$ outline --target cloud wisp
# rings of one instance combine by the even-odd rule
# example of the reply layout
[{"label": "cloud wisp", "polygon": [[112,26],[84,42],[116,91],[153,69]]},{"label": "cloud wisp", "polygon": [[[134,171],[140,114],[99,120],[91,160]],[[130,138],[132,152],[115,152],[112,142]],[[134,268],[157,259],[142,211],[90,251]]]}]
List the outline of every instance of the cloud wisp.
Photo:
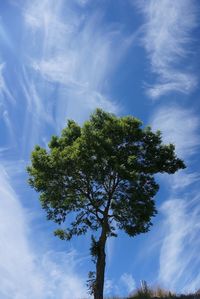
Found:
[{"label": "cloud wisp", "polygon": [[179,1],[161,0],[163,1],[151,0],[149,1],[138,1],[138,6],[145,18],[144,31],[142,42],[150,61],[152,71],[157,77],[157,82],[151,86],[148,86],[147,93],[150,97],[155,99],[170,92],[179,92],[184,94],[188,94],[193,91],[197,84],[197,79],[195,75],[191,70],[191,65],[188,64],[188,59],[192,52],[192,46],[193,42],[191,36],[192,31],[197,25],[197,5],[196,1],[185,0]]},{"label": "cloud wisp", "polygon": [[5,76],[4,77],[4,72],[6,67],[5,63],[0,63],[0,95],[1,99],[0,100],[0,104],[5,98],[14,104],[15,100],[8,87],[6,83]]},{"label": "cloud wisp", "polygon": [[3,167],[1,167],[0,184],[1,197],[0,204],[0,214],[1,218],[0,233],[1,244],[0,249],[0,274],[1,278],[0,285],[0,294],[1,298],[12,299],[24,299],[28,298],[49,299],[57,297],[64,299],[70,299],[72,296],[77,299],[87,295],[83,280],[77,273],[77,268],[80,262],[74,251],[68,253],[58,252],[47,252],[41,256],[31,251],[28,237],[29,225],[25,215],[25,211],[21,205],[15,193],[10,184],[8,175]]},{"label": "cloud wisp", "polygon": [[5,74],[6,68],[6,64],[7,63],[4,62],[0,63],[0,112],[1,122],[4,127],[4,131],[7,137],[7,142],[6,147],[9,147],[11,143],[15,144],[14,130],[13,125],[11,119],[9,107],[10,105],[13,106],[16,104],[16,101],[9,86],[8,87],[7,80]]},{"label": "cloud wisp", "polygon": [[110,296],[115,294],[117,296],[124,296],[128,294],[131,294],[136,288],[136,284],[135,280],[132,275],[132,274],[124,272],[117,280],[109,279],[105,279],[105,284],[104,289],[105,295]]},{"label": "cloud wisp", "polygon": [[163,141],[166,143],[171,143],[175,144],[176,150],[177,155],[184,159],[189,159],[192,155],[196,153],[197,150],[200,145],[200,141],[198,131],[200,126],[199,119],[192,109],[188,109],[179,107],[179,106],[172,105],[170,106],[162,106],[156,110],[156,112],[152,115],[151,122],[152,127],[155,131],[159,129],[162,133]]},{"label": "cloud wisp", "polygon": [[191,292],[195,291],[199,288],[200,278],[198,271],[200,264],[199,252],[200,242],[198,237],[200,226],[200,216],[199,195],[193,196],[189,194],[184,197],[178,198],[172,198],[162,205],[161,211],[164,215],[165,219],[163,224],[163,228],[165,236],[161,247],[160,262],[159,280],[165,287],[181,292]]},{"label": "cloud wisp", "polygon": [[[21,37],[24,46],[20,48],[20,55],[11,51],[9,55],[17,55],[17,63],[13,66],[6,60],[8,56],[4,55],[5,61],[0,62],[0,111],[10,138],[8,146],[13,145],[20,150],[20,159],[24,159],[36,143],[40,143],[48,139],[47,134],[50,130],[57,133],[63,128],[68,118],[74,119],[79,122],[84,121],[93,110],[97,107],[116,113],[119,111],[119,104],[110,95],[110,84],[113,72],[119,65],[132,41],[132,37],[125,37],[120,30],[120,26],[113,26],[105,23],[103,15],[95,10],[89,14],[84,8],[89,5],[89,1],[69,1],[59,0],[55,2],[34,0],[35,1],[22,1],[18,3],[11,1],[18,14],[22,18]],[[8,43],[2,38],[2,53],[6,52]],[[7,74],[12,71],[16,76],[12,83],[12,75],[7,81]],[[3,30],[5,37],[10,35],[9,27]],[[16,61],[16,56],[10,57]]]},{"label": "cloud wisp", "polygon": [[161,223],[162,231],[161,236],[160,264],[158,280],[164,287],[178,291],[185,292],[194,291],[199,287],[200,279],[198,272],[200,261],[198,252],[200,245],[198,234],[199,234],[200,222],[199,189],[198,184],[200,179],[200,175],[198,171],[193,171],[192,159],[199,149],[200,144],[199,139],[199,122],[198,118],[192,109],[188,109],[175,106],[168,107],[164,106],[159,108],[153,116],[152,123],[154,129],[160,129],[163,135],[163,139],[165,143],[174,143],[176,147],[176,151],[179,156],[184,159],[188,168],[172,176],[165,176],[165,183],[167,183],[171,194],[166,202],[161,206],[160,211],[164,217]]},{"label": "cloud wisp", "polygon": [[[56,3],[35,0],[30,4],[29,2],[27,7],[24,11],[24,18],[28,34],[26,38],[29,38],[29,33],[32,37],[34,50],[29,52],[30,58],[29,62],[35,72],[39,74],[43,80],[51,84],[58,85],[60,93],[56,105],[57,106],[56,119],[62,119],[64,115],[77,116],[76,109],[78,105],[82,111],[83,117],[96,107],[98,106],[110,111],[117,112],[119,107],[115,102],[109,99],[109,82],[113,71],[118,65],[130,44],[132,38],[124,38],[119,29],[103,24],[102,17],[99,13],[95,13],[88,15],[84,12],[80,12],[82,7],[77,11],[71,7],[72,2],[57,1]],[[63,17],[63,10],[65,13]],[[38,43],[40,46],[38,50]]]},{"label": "cloud wisp", "polygon": [[133,277],[130,273],[123,273],[121,277],[120,276],[120,280],[124,285],[127,289],[128,294],[129,293],[134,292],[132,291],[136,289],[136,283]]}]

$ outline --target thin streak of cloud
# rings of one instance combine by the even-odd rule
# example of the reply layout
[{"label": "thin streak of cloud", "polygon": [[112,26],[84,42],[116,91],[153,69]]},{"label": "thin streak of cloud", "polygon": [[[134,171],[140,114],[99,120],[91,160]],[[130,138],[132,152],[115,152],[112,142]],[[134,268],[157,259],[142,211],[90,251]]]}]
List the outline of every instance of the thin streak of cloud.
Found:
[{"label": "thin streak of cloud", "polygon": [[199,238],[197,237],[200,229],[200,216],[199,195],[195,196],[188,194],[187,196],[180,198],[173,198],[164,203],[161,209],[165,217],[163,228],[165,236],[161,247],[160,262],[159,281],[166,287],[177,291],[188,292],[197,290],[199,288],[200,280],[200,276],[196,275],[200,266],[199,250],[200,244]]},{"label": "thin streak of cloud", "polygon": [[104,286],[104,293],[109,296],[110,295],[112,294],[114,289],[115,289],[115,285],[113,281],[114,280],[109,279],[105,279]]},{"label": "thin streak of cloud", "polygon": [[8,100],[13,103],[15,103],[15,100],[8,87],[6,81],[4,74],[5,68],[6,68],[6,64],[4,63],[0,63],[0,102],[4,102],[4,98],[6,98],[6,100]]},{"label": "thin streak of cloud", "polygon": [[4,110],[3,113],[3,115],[2,116],[5,123],[8,131],[8,135],[9,135],[11,140],[10,143],[14,144],[15,142],[14,130],[8,110]]},{"label": "thin streak of cloud", "polygon": [[195,183],[199,182],[200,180],[200,174],[197,172],[191,172],[181,171],[177,173],[173,176],[174,177],[169,179],[170,183],[169,183],[174,191],[180,191],[180,189],[183,189],[188,187]]},{"label": "thin streak of cloud", "polygon": [[132,291],[136,289],[136,283],[132,275],[128,273],[123,273],[121,277],[120,276],[120,281],[124,284],[126,288],[128,293],[134,292]]},{"label": "thin streak of cloud", "polygon": [[105,280],[105,284],[104,289],[105,295],[110,296],[110,295],[123,296],[123,297],[128,294],[132,293],[136,288],[136,283],[131,273],[123,273],[119,278],[117,281],[110,279],[106,278]]},{"label": "thin streak of cloud", "polygon": [[6,69],[6,64],[7,63],[4,62],[0,63],[0,115],[2,120],[2,124],[3,122],[5,126],[4,132],[5,131],[7,138],[7,146],[10,146],[11,142],[14,146],[15,142],[15,129],[13,126],[10,114],[10,111],[8,107],[10,104],[14,106],[16,103],[16,101],[7,83],[7,80],[5,75]]},{"label": "thin streak of cloud", "polygon": [[10,37],[9,39],[9,35],[8,33],[5,29],[3,25],[3,23],[0,15],[0,42],[4,42],[3,43],[10,48],[12,48],[12,43]]},{"label": "thin streak of cloud", "polygon": [[52,121],[52,116],[49,112],[47,108],[48,106],[43,100],[42,102],[41,96],[33,79],[28,73],[24,67],[23,74],[23,76],[20,83],[21,88],[24,96],[26,100],[27,101],[26,106],[27,109],[38,122],[40,122],[42,117],[44,122],[51,123]]},{"label": "thin streak of cloud", "polygon": [[82,6],[88,5],[91,1],[92,0],[76,0],[77,3]]},{"label": "thin streak of cloud", "polygon": [[[26,25],[28,34],[26,38],[29,39],[31,33],[32,39],[32,48],[29,52],[30,58],[28,62],[34,71],[41,76],[41,80],[46,81],[55,86],[56,84],[61,91],[55,108],[63,113],[56,113],[56,126],[63,126],[63,119],[62,115],[74,117],[74,113],[71,114],[71,110],[76,110],[77,106],[83,107],[82,111],[83,119],[95,108],[99,106],[105,109],[116,113],[119,109],[118,105],[109,96],[109,84],[113,71],[118,65],[132,42],[132,37],[124,37],[118,29],[103,25],[102,19],[100,14],[93,14],[87,17],[84,12],[74,10],[71,6],[71,1],[66,5],[65,1],[60,1],[53,3],[46,1],[41,2],[37,0],[28,5],[24,12],[24,18]],[[63,10],[65,11],[65,19],[62,14]],[[41,44],[39,49],[37,44]],[[77,120],[77,111],[75,117]],[[79,112],[79,120],[81,119]]]},{"label": "thin streak of cloud", "polygon": [[162,133],[164,143],[171,143],[175,144],[176,149],[176,153],[183,158],[187,160],[194,154],[195,154],[197,150],[200,145],[200,140],[198,132],[200,126],[199,119],[192,109],[188,109],[175,106],[162,106],[156,111],[152,117],[151,124],[153,129],[159,129]]},{"label": "thin streak of cloud", "polygon": [[188,169],[179,172],[171,177],[165,177],[165,181],[168,185],[170,194],[169,199],[162,205],[160,209],[164,217],[163,223],[161,220],[160,227],[162,228],[160,238],[161,242],[160,263],[158,281],[165,287],[177,291],[186,292],[195,291],[199,286],[200,280],[200,276],[196,275],[200,266],[199,251],[200,244],[198,236],[200,227],[200,220],[199,191],[198,184],[200,177],[199,172],[192,172],[192,158],[199,148],[200,144],[199,137],[199,119],[193,110],[175,106],[167,107],[166,106],[158,109],[155,113],[152,119],[152,124],[154,129],[160,129],[163,134],[163,138],[166,143],[171,142],[175,144],[177,154],[183,158],[189,166]]},{"label": "thin streak of cloud", "polygon": [[[192,42],[191,35],[192,30],[197,26],[197,2],[188,0],[176,1],[164,0],[160,1],[154,0],[147,1],[138,1],[138,6],[144,15],[145,19],[143,42],[143,44],[147,52],[151,65],[152,72],[156,74],[158,79],[156,83],[148,88],[147,92],[150,97],[154,98],[158,98],[161,96],[173,91],[187,94],[193,91],[197,84],[197,78],[185,65],[186,60],[192,52],[191,51],[191,46]],[[184,62],[184,66],[179,64]]]},{"label": "thin streak of cloud", "polygon": [[175,150],[178,156],[184,160],[188,169],[182,170],[174,174],[172,177],[167,175],[162,176],[169,185],[171,187],[171,191],[175,191],[180,192],[180,190],[184,189],[197,182],[198,182],[200,176],[198,172],[192,172],[191,167],[191,161],[192,159],[199,149],[200,145],[200,139],[199,133],[200,123],[198,117],[192,109],[188,109],[175,106],[160,106],[152,116],[151,125],[154,130],[160,130],[162,134],[163,142],[167,144],[167,143],[171,143],[175,145]]},{"label": "thin streak of cloud", "polygon": [[[1,218],[0,233],[1,244],[0,249],[0,274],[1,278],[0,285],[0,294],[1,298],[12,299],[24,299],[28,298],[49,299],[57,297],[64,299],[81,298],[87,295],[84,285],[84,282],[79,275],[75,274],[76,268],[79,262],[75,252],[66,253],[52,252],[48,252],[41,256],[37,253],[36,255],[30,248],[28,239],[29,223],[25,215],[25,211],[22,207],[14,191],[11,186],[5,169],[1,166],[0,171],[0,191],[1,195],[0,206],[0,216]],[[57,263],[56,257],[60,261]]]}]

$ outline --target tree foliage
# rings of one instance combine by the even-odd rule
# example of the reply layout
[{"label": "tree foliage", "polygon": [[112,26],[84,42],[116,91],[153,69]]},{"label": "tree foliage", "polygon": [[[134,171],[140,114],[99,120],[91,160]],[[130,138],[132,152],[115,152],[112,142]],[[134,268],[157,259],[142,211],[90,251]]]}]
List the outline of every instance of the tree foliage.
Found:
[{"label": "tree foliage", "polygon": [[[54,233],[64,240],[70,240],[72,236],[84,234],[89,230],[100,237],[96,242],[93,236],[92,241],[96,248],[91,247],[91,251],[96,249],[97,267],[105,248],[105,243],[108,237],[117,235],[116,228],[123,230],[132,237],[138,234],[147,232],[152,224],[151,219],[156,213],[154,197],[159,187],[154,178],[155,173],[175,173],[178,169],[185,168],[184,162],[176,156],[174,145],[163,145],[160,131],[152,132],[150,127],[143,128],[141,121],[131,116],[117,117],[98,108],[85,123],[80,127],[75,121],[69,120],[60,137],[52,136],[49,146],[49,150],[36,146],[31,158],[31,164],[28,168],[29,177],[29,184],[40,193],[41,206],[46,210],[48,219],[60,224],[65,222],[69,213],[74,217],[70,225],[64,229],[59,229]],[[98,286],[98,269],[96,270],[96,281]],[[95,298],[102,298],[100,294],[95,296]]]}]

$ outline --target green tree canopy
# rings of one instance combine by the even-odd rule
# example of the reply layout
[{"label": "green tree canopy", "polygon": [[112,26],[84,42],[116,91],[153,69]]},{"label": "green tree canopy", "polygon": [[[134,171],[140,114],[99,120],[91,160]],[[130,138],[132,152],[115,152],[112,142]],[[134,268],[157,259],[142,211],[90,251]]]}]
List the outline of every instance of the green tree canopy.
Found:
[{"label": "green tree canopy", "polygon": [[107,238],[111,236],[117,236],[116,228],[124,230],[130,237],[138,234],[147,232],[152,224],[151,219],[156,213],[156,209],[154,199],[159,187],[154,178],[156,173],[175,173],[178,169],[185,168],[184,162],[176,156],[174,145],[163,145],[160,131],[152,132],[150,127],[143,128],[141,121],[131,116],[117,117],[98,108],[81,127],[75,122],[69,119],[67,126],[63,130],[60,137],[52,136],[49,146],[49,151],[37,145],[32,153],[31,164],[28,168],[29,177],[29,184],[40,193],[41,206],[46,210],[48,219],[60,224],[65,223],[67,215],[71,214],[74,218],[71,224],[64,229],[59,229],[54,233],[62,239],[70,240],[72,236],[84,234],[89,230],[93,231],[91,251],[96,263],[96,273],[93,284],[94,299],[103,299],[103,290],[105,266],[105,246]]}]

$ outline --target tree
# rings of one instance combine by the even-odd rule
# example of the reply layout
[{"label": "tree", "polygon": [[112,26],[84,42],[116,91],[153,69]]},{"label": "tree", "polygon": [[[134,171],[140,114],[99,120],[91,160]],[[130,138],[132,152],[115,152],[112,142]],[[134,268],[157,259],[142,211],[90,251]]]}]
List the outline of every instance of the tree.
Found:
[{"label": "tree", "polygon": [[131,237],[148,232],[152,224],[151,219],[157,213],[154,199],[159,187],[154,178],[155,173],[174,173],[179,169],[185,168],[184,162],[176,157],[174,144],[163,145],[160,131],[153,133],[150,127],[142,128],[142,122],[131,116],[117,117],[98,108],[81,127],[71,119],[63,130],[60,137],[52,136],[49,146],[49,151],[37,145],[32,153],[31,164],[28,168],[29,178],[29,183],[40,195],[41,207],[46,210],[48,219],[58,224],[66,223],[66,217],[70,214],[69,218],[73,218],[71,224],[64,229],[55,230],[55,234],[64,240],[70,240],[72,236],[85,234],[89,230],[93,231],[91,247],[91,253],[96,266],[95,276],[91,284],[95,299],[103,299],[103,291],[106,255],[105,248],[107,238],[112,236],[117,237],[117,228],[123,230]]}]

